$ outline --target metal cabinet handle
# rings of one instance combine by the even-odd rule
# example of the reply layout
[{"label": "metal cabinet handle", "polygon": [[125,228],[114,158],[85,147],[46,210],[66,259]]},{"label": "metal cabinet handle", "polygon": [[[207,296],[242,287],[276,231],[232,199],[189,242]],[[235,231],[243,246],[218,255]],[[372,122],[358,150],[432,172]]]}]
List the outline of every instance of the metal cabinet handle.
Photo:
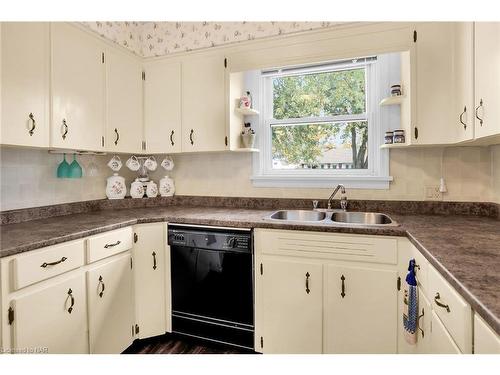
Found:
[{"label": "metal cabinet handle", "polygon": [[157,253],[153,251],[152,255],[153,257],[153,270],[156,270],[157,266],[156,254]]},{"label": "metal cabinet handle", "polygon": [[466,114],[466,106],[464,106],[464,110],[463,111],[460,115],[459,119],[461,124],[463,125],[464,129],[465,131],[467,127],[466,123],[463,120],[463,115]]},{"label": "metal cabinet handle", "polygon": [[483,124],[483,119],[478,116],[478,112],[479,108],[481,108],[483,105],[483,101],[484,100],[480,99],[480,103],[478,107],[477,106],[475,110],[475,114],[476,118],[480,121],[480,126],[484,125]]},{"label": "metal cabinet handle", "polygon": [[116,127],[114,130],[114,131],[116,135],[116,140],[115,138],[114,144],[117,145],[120,137],[119,138],[119,133]]},{"label": "metal cabinet handle", "polygon": [[341,275],[341,297],[344,298],[346,294],[345,293],[345,276],[343,275]]},{"label": "metal cabinet handle", "polygon": [[67,124],[66,119],[63,119],[62,122],[64,130],[63,134],[62,135],[62,139],[65,140],[69,130],[69,128]]},{"label": "metal cabinet handle", "polygon": [[439,292],[437,292],[434,298],[435,303],[440,307],[445,308],[447,312],[451,312],[450,311],[449,305],[439,302],[440,298],[440,296]]},{"label": "metal cabinet handle", "polygon": [[107,244],[103,247],[106,248],[110,248],[118,245],[122,242],[118,240],[117,242],[111,244]]},{"label": "metal cabinet handle", "polygon": [[36,126],[36,122],[33,113],[30,113],[29,116],[29,121],[31,121],[32,125],[30,129],[29,130],[29,134],[31,137],[34,133]]},{"label": "metal cabinet handle", "polygon": [[422,313],[417,318],[417,327],[421,332],[422,338],[424,338],[425,334],[423,329],[420,326],[420,320],[423,316],[424,318],[425,312],[423,307],[422,309]]},{"label": "metal cabinet handle", "polygon": [[72,294],[73,293],[71,288],[70,288],[67,293],[69,298],[71,299],[71,304],[67,311],[70,315],[73,310],[74,304],[75,304],[75,300]]},{"label": "metal cabinet handle", "polygon": [[191,129],[190,134],[190,141],[191,145],[194,145],[193,135],[194,133],[194,131],[195,130]]},{"label": "metal cabinet handle", "polygon": [[305,290],[308,295],[310,293],[309,282],[310,275],[308,271],[305,276],[306,276]]},{"label": "metal cabinet handle", "polygon": [[170,141],[172,146],[174,146],[175,143],[174,142],[173,138],[174,134],[174,130],[172,130],[170,136]]},{"label": "metal cabinet handle", "polygon": [[103,294],[105,290],[105,282],[104,284],[102,276],[99,276],[98,282],[99,280],[98,287],[98,291],[99,289],[99,285],[102,285],[102,289],[99,293],[99,297],[102,298],[103,296]]},{"label": "metal cabinet handle", "polygon": [[66,257],[62,257],[60,260],[52,262],[46,263],[48,262],[44,262],[40,267],[45,268],[49,266],[51,266],[59,264],[67,260],[67,258]]}]

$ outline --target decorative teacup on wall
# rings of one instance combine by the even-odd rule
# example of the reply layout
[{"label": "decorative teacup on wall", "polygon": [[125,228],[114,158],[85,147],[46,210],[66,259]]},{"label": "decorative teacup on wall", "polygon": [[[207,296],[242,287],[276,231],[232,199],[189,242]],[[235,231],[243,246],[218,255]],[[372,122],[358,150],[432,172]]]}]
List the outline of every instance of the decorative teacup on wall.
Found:
[{"label": "decorative teacup on wall", "polygon": [[138,159],[135,155],[133,155],[126,161],[126,165],[130,170],[134,171],[138,171],[141,165]]},{"label": "decorative teacup on wall", "polygon": [[114,155],[111,160],[107,164],[110,168],[111,169],[116,172],[120,170],[122,166],[122,162],[118,155]]},{"label": "decorative teacup on wall", "polygon": [[171,157],[170,156],[166,156],[166,158],[161,162],[161,166],[167,171],[169,171],[173,170],[174,167],[174,163]]},{"label": "decorative teacup on wall", "polygon": [[144,163],[144,165],[148,170],[152,171],[156,170],[157,166],[157,162],[154,156],[150,156]]}]

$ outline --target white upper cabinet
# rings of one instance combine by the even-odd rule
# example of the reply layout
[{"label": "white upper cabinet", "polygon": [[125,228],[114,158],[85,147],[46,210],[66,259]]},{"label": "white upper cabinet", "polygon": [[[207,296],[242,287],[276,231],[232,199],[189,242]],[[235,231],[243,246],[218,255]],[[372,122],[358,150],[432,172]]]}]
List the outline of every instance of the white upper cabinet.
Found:
[{"label": "white upper cabinet", "polygon": [[226,149],[226,116],[225,59],[223,55],[210,53],[202,56],[190,56],[183,61],[182,66],[182,152],[205,151],[221,151]]},{"label": "white upper cabinet", "polygon": [[105,75],[103,52],[104,54],[104,45],[96,38],[74,26],[63,23],[51,23],[52,53],[52,108],[51,131],[51,147],[100,151],[104,151],[104,131]]},{"label": "white upper cabinet", "polygon": [[452,68],[453,56],[454,24],[441,22],[416,23],[414,38],[416,57],[414,61],[416,65],[416,114],[412,128],[411,141],[415,144],[439,144],[450,143],[450,124],[456,121],[452,116],[453,110],[452,90],[454,77]]},{"label": "white upper cabinet", "polygon": [[453,68],[455,77],[453,91],[455,100],[453,105],[452,122],[450,130],[450,141],[454,142],[458,142],[470,140],[474,138],[474,53],[473,22],[456,22],[454,25],[455,38],[454,36],[454,64]]},{"label": "white upper cabinet", "polygon": [[38,147],[48,147],[49,137],[48,123],[49,117],[48,107],[49,101],[49,28],[48,23],[35,23],[3,22],[1,26],[1,95],[1,144]]},{"label": "white upper cabinet", "polygon": [[142,116],[142,65],[140,59],[117,50],[116,48],[108,48],[105,54],[106,76],[106,137],[105,142],[107,150],[113,152],[125,152],[136,153],[141,152],[143,135]]},{"label": "white upper cabinet", "polygon": [[476,138],[480,138],[495,135],[500,135],[500,27],[500,22],[476,22],[474,26],[475,68],[475,132]]},{"label": "white upper cabinet", "polygon": [[145,64],[144,73],[144,109],[145,151],[149,153],[176,153],[181,151],[181,139],[182,135],[181,126],[181,62],[159,61]]}]

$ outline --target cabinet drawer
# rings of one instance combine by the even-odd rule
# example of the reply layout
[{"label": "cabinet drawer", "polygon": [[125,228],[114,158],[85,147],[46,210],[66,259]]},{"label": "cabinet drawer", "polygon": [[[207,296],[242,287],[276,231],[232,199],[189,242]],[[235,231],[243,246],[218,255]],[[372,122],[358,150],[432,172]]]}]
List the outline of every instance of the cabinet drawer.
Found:
[{"label": "cabinet drawer", "polygon": [[87,238],[87,263],[91,263],[96,261],[130,249],[132,248],[132,227],[126,227],[126,228],[115,230]]},{"label": "cabinet drawer", "polygon": [[84,265],[84,240],[78,240],[45,248],[41,250],[22,255],[16,256],[13,260],[12,270],[13,274],[13,286],[15,290],[58,275]]},{"label": "cabinet drawer", "polygon": [[294,231],[272,230],[261,229],[255,232],[256,245],[263,254],[269,254],[332,259],[341,260],[393,264],[397,264],[397,238],[392,238],[379,236],[359,235],[349,235],[334,233],[319,233],[303,231]]},{"label": "cabinet drawer", "polygon": [[467,354],[472,352],[472,314],[471,307],[437,271],[437,270],[430,266],[428,270],[429,296],[433,309],[439,317],[462,352]]}]

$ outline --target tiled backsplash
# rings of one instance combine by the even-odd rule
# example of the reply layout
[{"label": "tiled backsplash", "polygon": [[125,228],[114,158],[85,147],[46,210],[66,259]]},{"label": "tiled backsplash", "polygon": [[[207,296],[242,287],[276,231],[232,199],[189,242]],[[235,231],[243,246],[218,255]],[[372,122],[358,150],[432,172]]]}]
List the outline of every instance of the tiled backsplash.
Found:
[{"label": "tiled backsplash", "polygon": [[[348,198],[358,199],[425,200],[425,186],[438,186],[441,173],[441,156],[444,151],[443,170],[449,192],[442,197],[447,201],[463,201],[500,202],[500,145],[492,147],[466,147],[396,150],[391,150],[390,172],[394,179],[389,190],[372,190],[348,189]],[[84,169],[84,177],[80,179],[56,179],[56,167],[62,159],[62,155],[49,154],[48,151],[1,147],[0,173],[1,191],[0,209],[5,210],[105,198],[106,179],[112,173],[106,164],[111,156],[78,156],[77,159]],[[177,194],[184,195],[213,196],[231,196],[323,199],[328,197],[332,189],[310,189],[254,188],[250,179],[252,172],[251,154],[229,153],[211,153],[209,154],[187,154],[174,156],[175,168],[171,174],[175,181]],[[126,178],[128,189],[135,174],[124,167],[119,173]],[[160,168],[150,175],[156,182],[167,173]],[[97,170],[95,176],[86,175],[90,163],[95,163]],[[121,155],[123,163],[129,156]]]}]

